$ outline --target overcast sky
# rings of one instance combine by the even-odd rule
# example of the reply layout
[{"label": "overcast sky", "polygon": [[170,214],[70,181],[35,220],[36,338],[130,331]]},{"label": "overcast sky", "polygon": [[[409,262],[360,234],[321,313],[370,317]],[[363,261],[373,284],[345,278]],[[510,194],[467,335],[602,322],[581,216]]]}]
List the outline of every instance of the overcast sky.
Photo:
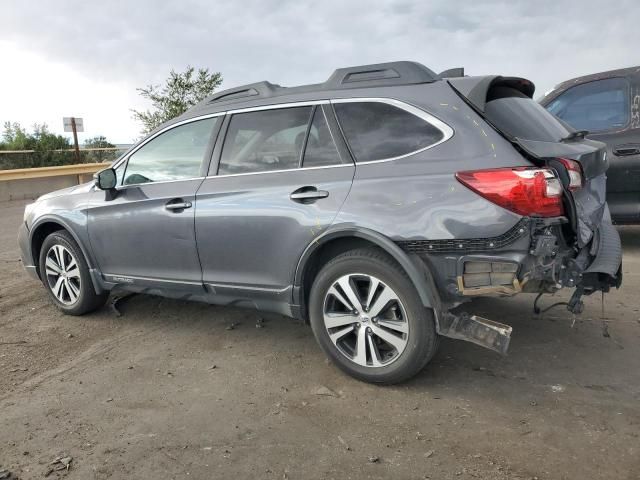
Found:
[{"label": "overcast sky", "polygon": [[135,88],[163,81],[170,69],[183,70],[188,64],[221,72],[224,78],[223,89],[264,79],[286,86],[324,81],[336,67],[405,59],[418,61],[438,72],[451,67],[464,66],[467,74],[501,74],[527,77],[537,84],[536,97],[565,79],[594,72],[640,64],[640,3],[636,1],[482,1],[424,0],[376,2],[372,0],[264,1],[189,0],[173,1],[59,0],[55,2],[30,0],[3,0],[0,17],[0,121],[20,121],[24,126],[46,122],[52,131],[62,133],[62,116],[84,117],[86,134],[82,138],[102,134],[115,143],[127,143],[139,136],[140,127],[131,117],[131,109],[148,106],[138,96]]}]

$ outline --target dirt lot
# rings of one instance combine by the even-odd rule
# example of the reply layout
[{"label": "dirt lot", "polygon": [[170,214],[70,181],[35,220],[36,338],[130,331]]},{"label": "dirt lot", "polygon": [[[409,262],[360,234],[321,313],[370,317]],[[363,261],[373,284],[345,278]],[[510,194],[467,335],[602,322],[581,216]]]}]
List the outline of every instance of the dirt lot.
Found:
[{"label": "dirt lot", "polygon": [[27,277],[17,259],[16,230],[22,218],[23,202],[0,204],[0,466],[22,479],[43,478],[59,454],[73,457],[69,470],[55,471],[45,478],[93,479],[253,478],[278,479],[355,478],[438,479],[492,478],[503,479],[638,479],[640,470],[640,228],[623,227],[625,281],[622,289],[605,297],[607,336],[603,334],[600,297],[588,299],[585,313],[572,325],[571,315],[559,307],[538,318],[532,314],[532,296],[477,300],[468,310],[514,326],[510,355],[504,358],[469,343],[444,340],[437,356],[417,378],[399,387],[374,387],[351,379],[326,362],[307,327],[290,319],[270,315],[259,329],[257,312],[138,296],[123,307],[124,315],[118,319],[108,308],[83,318],[64,317],[51,305],[42,286]]}]

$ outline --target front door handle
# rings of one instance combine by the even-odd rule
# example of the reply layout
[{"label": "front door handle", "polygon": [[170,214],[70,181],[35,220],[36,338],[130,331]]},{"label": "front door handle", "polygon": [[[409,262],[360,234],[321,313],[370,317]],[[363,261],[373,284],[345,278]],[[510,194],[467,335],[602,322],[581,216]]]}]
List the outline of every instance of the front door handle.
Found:
[{"label": "front door handle", "polygon": [[290,199],[297,202],[302,203],[311,203],[317,200],[322,198],[326,198],[329,196],[329,192],[324,190],[318,190],[316,187],[309,186],[305,187],[301,187],[290,194]]},{"label": "front door handle", "polygon": [[175,199],[165,204],[165,208],[166,210],[175,211],[181,211],[192,207],[192,203],[181,199]]}]

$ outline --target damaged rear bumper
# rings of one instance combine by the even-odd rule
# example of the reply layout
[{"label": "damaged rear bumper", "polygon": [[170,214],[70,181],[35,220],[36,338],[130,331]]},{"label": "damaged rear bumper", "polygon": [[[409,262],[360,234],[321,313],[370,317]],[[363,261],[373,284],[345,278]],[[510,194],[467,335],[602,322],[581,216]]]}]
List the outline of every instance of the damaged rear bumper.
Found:
[{"label": "damaged rear bumper", "polygon": [[440,301],[436,315],[438,334],[445,336],[470,341],[503,354],[507,352],[512,327],[479,317],[450,313],[451,309],[477,296],[513,295],[521,292],[538,293],[552,293],[563,288],[576,288],[568,309],[576,313],[582,308],[581,297],[597,291],[608,291],[612,287],[620,287],[622,279],[621,267],[622,251],[620,238],[605,207],[605,213],[587,245],[579,248],[576,243],[567,241],[569,225],[566,218],[540,219],[524,218],[499,238],[432,241],[413,240],[397,243],[417,261],[421,261],[432,275]]},{"label": "damaged rear bumper", "polygon": [[595,230],[589,243],[581,248],[566,240],[567,220],[562,217],[547,219],[524,218],[503,235],[494,238],[432,241],[402,241],[398,243],[404,250],[426,266],[432,274],[443,303],[458,304],[475,296],[497,295],[501,296],[521,293],[551,293],[565,287],[573,288],[582,285],[586,294],[598,290],[608,291],[611,286],[619,287],[621,283],[621,271],[622,251],[619,235],[607,214]]},{"label": "damaged rear bumper", "polygon": [[611,286],[620,287],[622,280],[622,273],[621,269],[622,257],[622,248],[619,234],[609,219],[609,221],[603,221],[600,225],[594,237],[589,253],[594,255],[593,261],[584,269],[583,276],[583,282],[592,283],[595,279],[594,275],[598,275],[598,281],[604,281]]},{"label": "damaged rear bumper", "polygon": [[438,326],[438,333],[446,337],[468,341],[495,351],[505,356],[509,346],[512,327],[481,317],[475,315],[469,316],[465,311],[460,315],[455,315],[448,312],[439,317]]}]

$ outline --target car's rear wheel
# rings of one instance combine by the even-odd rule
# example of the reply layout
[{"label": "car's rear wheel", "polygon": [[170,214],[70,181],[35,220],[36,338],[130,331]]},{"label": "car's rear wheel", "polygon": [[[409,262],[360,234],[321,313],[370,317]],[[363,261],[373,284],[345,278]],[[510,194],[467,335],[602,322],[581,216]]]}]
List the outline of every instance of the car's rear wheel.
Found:
[{"label": "car's rear wheel", "polygon": [[41,278],[50,296],[58,308],[63,312],[70,315],[81,315],[97,309],[103,306],[109,293],[96,294],[91,279],[87,263],[81,250],[71,235],[65,231],[56,231],[48,236],[44,241],[41,249],[39,262]]},{"label": "car's rear wheel", "polygon": [[435,353],[438,342],[432,311],[423,306],[415,287],[397,263],[383,252],[376,249],[361,249],[347,252],[335,258],[320,271],[315,280],[310,294],[309,307],[311,325],[315,336],[321,347],[336,365],[354,377],[365,381],[377,383],[396,383],[412,377],[422,369]]}]

